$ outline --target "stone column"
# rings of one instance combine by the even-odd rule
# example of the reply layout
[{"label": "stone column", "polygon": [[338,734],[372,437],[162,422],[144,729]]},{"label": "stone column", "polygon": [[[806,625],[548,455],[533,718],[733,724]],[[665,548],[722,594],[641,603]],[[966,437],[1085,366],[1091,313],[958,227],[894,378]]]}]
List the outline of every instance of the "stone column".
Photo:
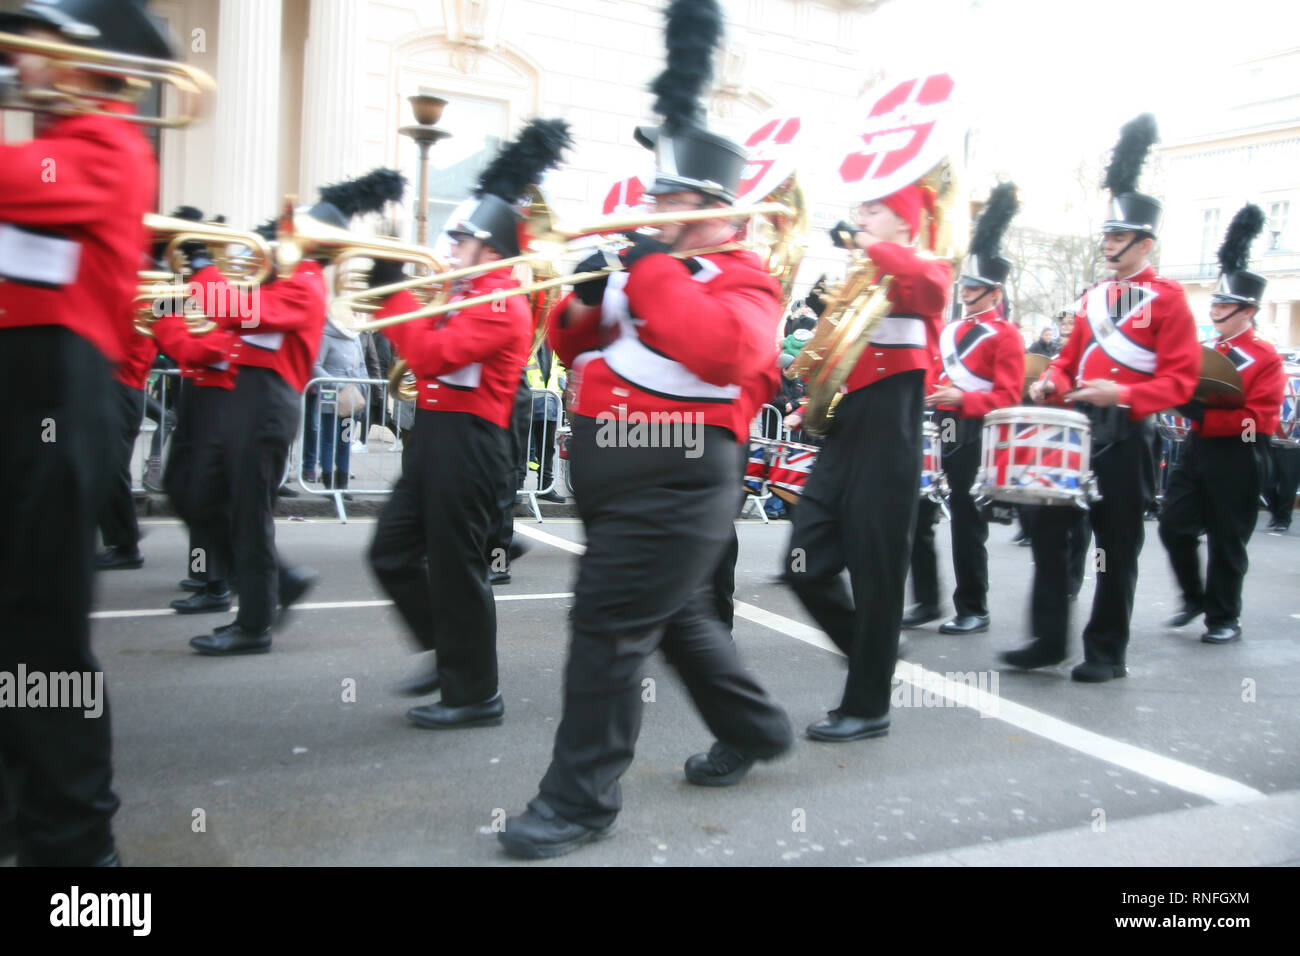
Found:
[{"label": "stone column", "polygon": [[277,194],[280,104],[281,0],[223,0],[220,5],[217,59],[218,102],[214,121],[215,143],[212,214],[223,213],[234,228],[248,230],[277,212],[280,198]]},{"label": "stone column", "polygon": [[307,42],[304,59],[302,132],[298,182],[300,202],[315,202],[321,186],[367,172],[358,168],[361,147],[362,11],[366,5],[352,0],[311,0]]}]

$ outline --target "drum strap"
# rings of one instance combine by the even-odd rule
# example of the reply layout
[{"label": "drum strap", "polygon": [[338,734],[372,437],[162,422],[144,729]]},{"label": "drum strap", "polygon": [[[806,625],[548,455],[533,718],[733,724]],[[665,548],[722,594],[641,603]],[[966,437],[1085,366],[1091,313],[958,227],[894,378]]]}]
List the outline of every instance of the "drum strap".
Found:
[{"label": "drum strap", "polygon": [[[1116,289],[1117,283],[1107,282],[1089,291],[1086,316],[1093,335],[1094,344],[1102,349],[1109,358],[1132,371],[1148,375],[1154,374],[1156,367],[1156,352],[1135,342],[1124,333],[1121,327],[1135,316],[1149,309],[1151,303],[1158,297],[1158,293],[1146,286],[1134,285]],[[1119,292],[1115,306],[1111,307],[1112,290]]]}]

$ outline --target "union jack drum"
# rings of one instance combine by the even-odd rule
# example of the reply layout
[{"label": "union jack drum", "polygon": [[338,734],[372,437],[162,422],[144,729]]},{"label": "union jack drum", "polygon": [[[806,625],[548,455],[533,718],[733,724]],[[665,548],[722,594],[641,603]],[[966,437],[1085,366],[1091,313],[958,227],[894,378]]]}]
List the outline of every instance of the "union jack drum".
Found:
[{"label": "union jack drum", "polygon": [[1300,447],[1300,365],[1286,365],[1285,370],[1287,378],[1285,385],[1278,428],[1272,440],[1273,444],[1289,448]]},{"label": "union jack drum", "polygon": [[768,477],[769,484],[773,494],[790,504],[796,503],[803,492],[818,452],[818,447],[783,441],[773,442],[773,457]]},{"label": "union jack drum", "polygon": [[935,502],[939,502],[947,498],[950,490],[941,462],[941,446],[938,425],[930,420],[923,423],[923,459],[920,483],[920,496]]},{"label": "union jack drum", "polygon": [[561,426],[557,428],[557,456],[562,460],[568,460],[569,456],[569,448],[571,437],[571,428],[568,426]]},{"label": "union jack drum", "polygon": [[1186,440],[1192,430],[1191,421],[1171,412],[1160,412],[1156,418],[1157,430],[1162,437],[1173,442],[1181,442]]},{"label": "union jack drum", "polygon": [[981,502],[993,500],[1036,505],[1073,504],[1086,509],[1090,500],[1098,500],[1094,476],[1090,470],[1090,429],[1088,419],[1081,413],[1060,409],[1018,406],[993,411],[985,415],[980,467],[972,493]]}]

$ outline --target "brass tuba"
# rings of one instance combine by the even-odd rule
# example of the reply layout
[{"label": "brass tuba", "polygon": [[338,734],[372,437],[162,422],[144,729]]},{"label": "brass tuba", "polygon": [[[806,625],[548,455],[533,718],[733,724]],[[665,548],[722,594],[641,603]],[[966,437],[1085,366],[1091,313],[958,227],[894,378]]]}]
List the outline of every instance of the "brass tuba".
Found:
[{"label": "brass tuba", "polygon": [[[852,250],[853,261],[844,280],[830,288],[825,297],[826,307],[815,328],[814,334],[784,373],[788,379],[807,377],[807,393],[804,408],[803,428],[816,436],[828,433],[842,389],[866,348],[877,325],[891,310],[888,296],[890,281],[866,255]],[[956,266],[964,256],[969,213],[964,203],[959,202],[958,168],[952,157],[947,157],[917,183],[934,191],[934,251],[920,255],[950,261]],[[919,236],[928,234],[928,223],[922,222]]]}]

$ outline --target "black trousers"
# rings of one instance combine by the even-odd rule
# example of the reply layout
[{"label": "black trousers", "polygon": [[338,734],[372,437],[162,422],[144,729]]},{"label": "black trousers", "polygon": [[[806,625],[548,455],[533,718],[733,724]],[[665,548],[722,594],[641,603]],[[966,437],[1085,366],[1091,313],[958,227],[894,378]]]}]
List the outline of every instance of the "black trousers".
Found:
[{"label": "black trousers", "polygon": [[177,419],[163,476],[164,488],[178,516],[187,524],[190,534],[187,575],[207,582],[209,593],[218,594],[227,591],[233,560],[230,501],[224,463],[223,422],[230,411],[232,391],[214,387],[198,387],[188,380],[182,380],[177,410]]},{"label": "black trousers", "polygon": [[[1184,455],[1170,477],[1159,522],[1159,533],[1187,607],[1204,607],[1207,625],[1236,625],[1240,614],[1242,586],[1249,565],[1247,547],[1258,517],[1258,471],[1255,446],[1236,437],[1203,438],[1194,434],[1187,439]],[[1202,579],[1198,553],[1199,535],[1206,532],[1208,543],[1207,575]]]},{"label": "black trousers", "polygon": [[[956,441],[942,444],[942,465],[951,491],[949,499],[953,568],[956,586],[952,596],[957,616],[987,616],[988,573],[986,544],[988,536],[988,523],[970,494],[980,463],[982,428],[982,419],[957,419],[955,433]],[[934,605],[939,603],[935,530],[940,514],[940,506],[927,498],[919,501],[915,534],[911,557],[912,585],[916,603]]]},{"label": "black trousers", "polygon": [[644,706],[642,678],[644,661],[660,646],[680,677],[705,723],[720,742],[758,759],[774,756],[789,748],[794,735],[788,718],[744,668],[728,630],[719,619],[711,580],[734,528],[735,482],[742,465],[742,450],[728,431],[706,426],[698,457],[687,457],[681,447],[597,447],[598,421],[575,416],[570,447],[571,477],[588,544],[579,562],[565,682],[564,712],[556,734],[552,762],[539,786],[540,796],[563,818],[589,826],[608,826],[622,808],[619,779],[632,761]]},{"label": "black trousers", "polygon": [[[1087,564],[1093,553],[1090,546],[1092,534],[1088,512],[1082,512],[1083,520],[1070,525],[1067,535],[1067,585],[1069,598],[1077,597],[1081,589],[1085,574]],[[1031,538],[1037,516],[1046,506],[1023,505],[1018,507],[1022,527]]]},{"label": "black trousers", "polygon": [[1138,574],[1138,560],[1145,537],[1144,516],[1154,496],[1154,468],[1150,451],[1151,419],[1132,424],[1127,436],[1110,444],[1094,455],[1090,464],[1097,477],[1101,501],[1093,502],[1088,515],[1072,504],[1038,507],[1030,537],[1035,567],[1031,603],[1032,636],[1063,656],[1066,650],[1069,614],[1071,541],[1078,542],[1084,522],[1089,520],[1097,543],[1094,558],[1096,585],[1091,615],[1083,633],[1085,660],[1119,665],[1125,662]]},{"label": "black trousers", "polygon": [[507,555],[510,543],[513,537],[513,508],[517,495],[527,474],[527,462],[531,408],[531,391],[526,379],[521,381],[517,390],[511,418],[511,426],[507,434],[508,465],[497,479],[497,517],[489,538],[489,560],[496,568],[501,569],[501,555]]},{"label": "black trousers", "polygon": [[145,404],[145,392],[113,379],[107,399],[110,417],[110,435],[109,468],[104,477],[107,483],[99,513],[99,525],[104,545],[133,553],[138,550],[139,531],[132,491],[130,468],[135,442],[140,432]]},{"label": "black trousers", "polygon": [[[897,374],[846,395],[837,406],[834,429],[825,441],[793,519],[793,529],[783,575],[810,614],[848,658],[848,675],[839,711],[856,717],[879,718],[888,713],[918,501],[922,451],[923,374],[919,371]],[[852,588],[851,597],[839,574],[847,567]]]},{"label": "black trousers", "polygon": [[407,463],[380,518],[368,557],[372,569],[422,649],[436,651],[444,704],[454,707],[491,699],[498,691],[495,603],[488,580],[490,536],[499,523],[499,492],[504,474],[512,473],[508,432],[472,414],[419,409],[411,435]]},{"label": "black trousers", "polygon": [[1291,522],[1297,490],[1300,485],[1300,448],[1288,448],[1273,444],[1270,450],[1273,465],[1269,489],[1266,498],[1270,512],[1275,522],[1288,526]]},{"label": "black trousers", "polygon": [[[235,388],[225,400],[226,410],[221,429],[221,467],[228,496],[232,547],[240,595],[237,623],[247,630],[262,631],[271,625],[278,602],[278,589],[283,567],[275,546],[274,504],[290,448],[299,424],[299,394],[278,373],[262,367],[241,367]],[[214,530],[224,502],[205,479],[201,512]]]},{"label": "black trousers", "polygon": [[[0,446],[6,455],[0,478],[0,669],[16,677],[19,664],[29,673],[62,674],[102,672],[90,646],[94,532],[106,482],[113,438],[110,370],[107,362],[89,342],[59,326],[0,329],[0,377],[8,388],[8,405],[0,420]],[[89,718],[82,707],[0,707],[0,769],[8,774],[16,809],[20,863],[47,865],[84,865],[97,862],[114,849],[110,821],[119,804],[112,788],[110,716],[106,699],[101,715]]]}]

